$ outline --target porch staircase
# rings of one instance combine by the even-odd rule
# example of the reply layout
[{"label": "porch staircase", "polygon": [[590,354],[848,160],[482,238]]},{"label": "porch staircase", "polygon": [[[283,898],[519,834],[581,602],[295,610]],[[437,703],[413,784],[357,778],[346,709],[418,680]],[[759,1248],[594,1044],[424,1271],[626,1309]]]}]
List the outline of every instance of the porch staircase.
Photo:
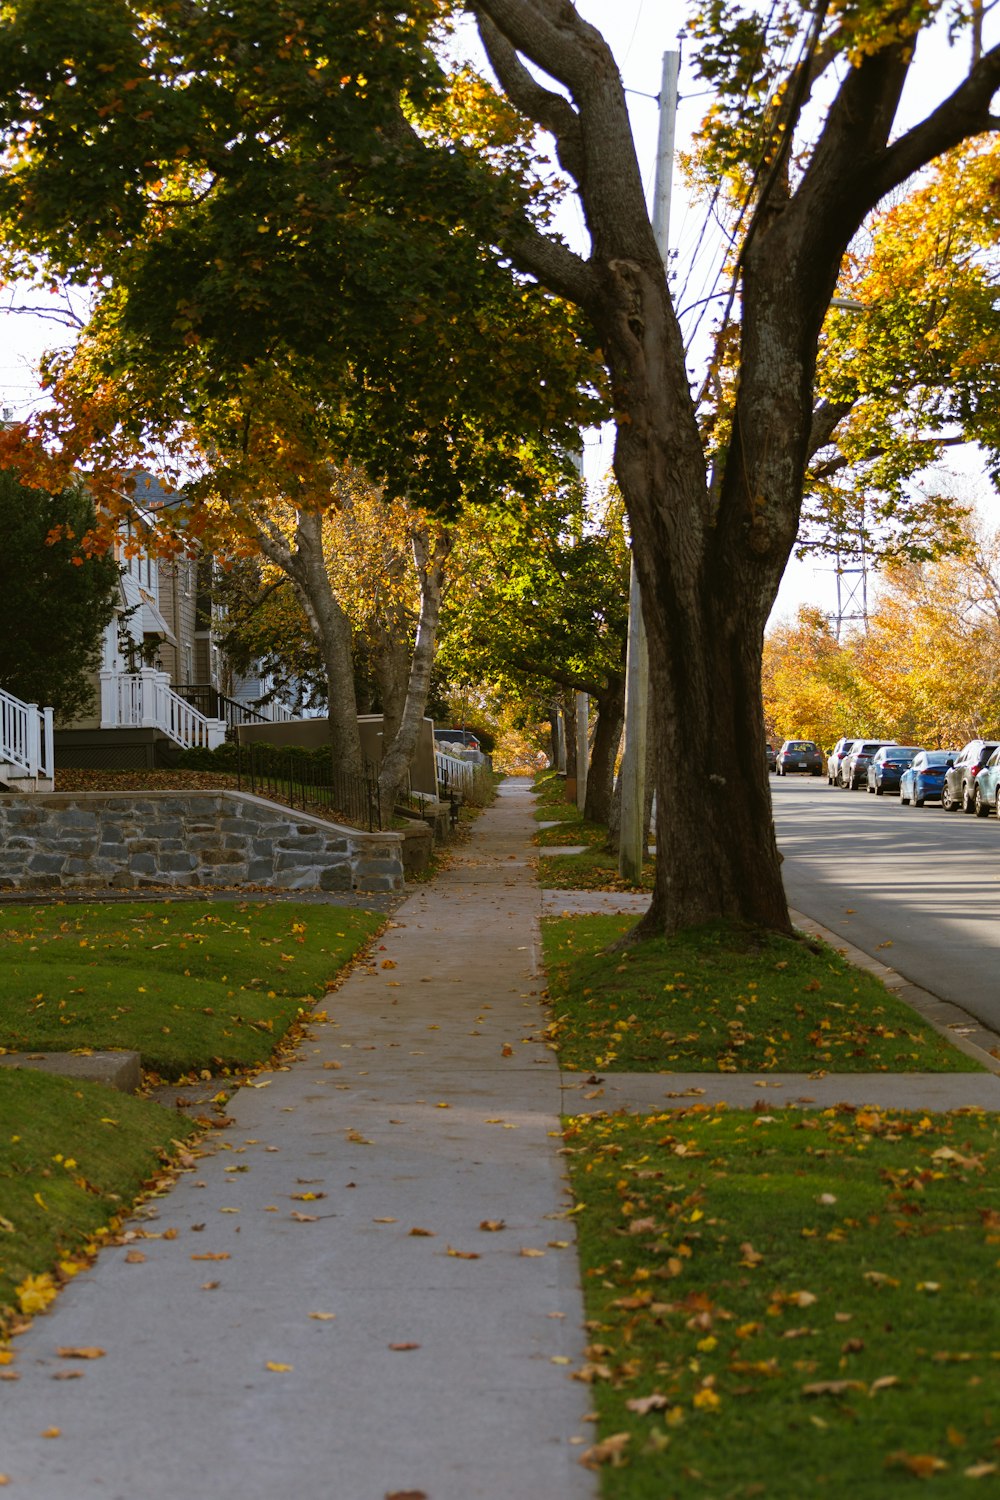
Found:
[{"label": "porch staircase", "polygon": [[45,792],[54,790],[53,709],[27,703],[0,689],[0,790],[11,792]]},{"label": "porch staircase", "polygon": [[184,749],[201,748],[212,750],[222,744],[226,736],[226,722],[223,718],[209,717],[178,694],[171,685],[168,674],[153,668],[144,668],[132,673],[104,669],[101,673],[101,729],[139,728],[155,730]]}]

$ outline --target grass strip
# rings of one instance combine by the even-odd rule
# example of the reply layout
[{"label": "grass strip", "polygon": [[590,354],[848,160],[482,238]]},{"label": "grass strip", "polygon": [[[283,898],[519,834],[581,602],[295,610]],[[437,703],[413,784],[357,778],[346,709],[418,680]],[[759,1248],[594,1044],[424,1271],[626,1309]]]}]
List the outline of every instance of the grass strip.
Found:
[{"label": "grass strip", "polygon": [[1000,1471],[1000,1327],[990,1314],[1000,1240],[1000,1133],[995,1115],[929,1116],[843,1108],[808,1114],[695,1110],[661,1115],[579,1117],[566,1129],[591,1340],[586,1364],[574,1375],[590,1383],[600,1427],[584,1462],[601,1470],[604,1500],[675,1500],[706,1496],[799,1500],[808,1495],[879,1497],[910,1493],[915,1480],[936,1478],[941,1494],[974,1493],[977,1478],[992,1491]]},{"label": "grass strip", "polygon": [[0,1336],[18,1313],[31,1314],[44,1309],[60,1282],[75,1274],[113,1230],[149,1180],[159,1171],[165,1152],[196,1129],[193,1122],[148,1101],[128,1096],[103,1085],[76,1081],[37,1072],[6,1067],[0,1070]]},{"label": "grass strip", "polygon": [[604,844],[608,836],[608,831],[605,825],[584,820],[580,816],[575,820],[563,820],[553,827],[538,829],[534,842],[539,846],[584,845],[588,847],[598,847]]},{"label": "grass strip", "polygon": [[543,922],[543,945],[553,1019],[549,1029],[564,1068],[583,1070],[702,1072],[976,1072],[981,1066],[924,1023],[875,976],[853,967],[827,945],[725,927],[700,928],[617,951],[606,951],[635,921],[626,915],[554,918]]},{"label": "grass strip", "polygon": [[0,1047],[9,1052],[115,1048],[138,1049],[145,1067],[169,1079],[206,1069],[219,1072],[262,1064],[305,1006],[321,995],[385,921],[379,913],[327,905],[286,902],[165,902],[0,907]]},{"label": "grass strip", "polygon": [[[581,854],[545,856],[539,863],[539,884],[544,889],[599,890],[622,892],[639,890],[652,892],[656,866],[652,860],[647,860],[644,866],[641,885],[637,886],[623,880],[619,873],[617,855],[608,853],[600,848],[588,847]],[[563,832],[563,841],[567,843],[579,843],[574,825]]]}]

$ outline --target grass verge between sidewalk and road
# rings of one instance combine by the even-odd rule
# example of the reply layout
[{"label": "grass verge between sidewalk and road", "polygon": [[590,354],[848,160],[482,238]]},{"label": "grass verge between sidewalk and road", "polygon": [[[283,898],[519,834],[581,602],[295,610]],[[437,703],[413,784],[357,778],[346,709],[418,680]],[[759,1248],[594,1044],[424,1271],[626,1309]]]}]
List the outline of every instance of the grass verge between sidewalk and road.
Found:
[{"label": "grass verge between sidewalk and road", "polygon": [[711,1495],[732,1500],[800,1500],[807,1495],[881,1497],[912,1492],[914,1480],[935,1479],[940,1494],[975,1494],[978,1479],[992,1492],[1000,1472],[1000,1333],[991,1311],[1000,1252],[1000,1128],[995,1117],[973,1112],[934,1116],[841,1107],[817,1113],[707,1110],[644,1116],[587,1116],[568,1121],[564,1136],[574,1192],[590,1340],[586,1364],[573,1375],[591,1384],[598,1429],[583,1462],[601,1471],[604,1500],[678,1500]]},{"label": "grass verge between sidewalk and road", "polygon": [[[107,1240],[143,1189],[163,1168],[165,1157],[197,1129],[194,1122],[148,1101],[131,1097],[97,1083],[83,1083],[30,1070],[0,1069],[0,1340],[21,1315],[30,1316],[45,1309],[60,1284],[75,1274]],[[9,1378],[8,1355],[0,1345],[0,1378]]]},{"label": "grass verge between sidewalk and road", "polygon": [[723,927],[703,928],[609,952],[608,948],[635,923],[628,915],[599,915],[546,919],[542,935],[552,1019],[547,1034],[557,1047],[562,1068],[643,1072],[975,1072],[982,1067],[923,1022],[875,976],[855,968],[827,945]]},{"label": "grass verge between sidewalk and road", "polygon": [[205,1070],[221,1072],[263,1064],[304,1007],[320,996],[386,921],[380,913],[328,905],[251,901],[205,902],[164,901],[0,907],[0,1048],[8,1052],[119,1048],[139,1050],[144,1067],[170,1079]]}]

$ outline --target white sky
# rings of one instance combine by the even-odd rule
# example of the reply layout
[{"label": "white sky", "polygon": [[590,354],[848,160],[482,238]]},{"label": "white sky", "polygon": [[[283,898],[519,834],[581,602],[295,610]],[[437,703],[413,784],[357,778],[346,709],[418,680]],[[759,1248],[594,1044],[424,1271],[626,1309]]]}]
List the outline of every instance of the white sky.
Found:
[{"label": "white sky", "polygon": [[[577,0],[579,11],[603,32],[613,49],[629,93],[636,144],[650,200],[654,176],[662,53],[677,47],[688,9],[678,0]],[[53,323],[0,311],[0,406],[12,408],[15,415],[25,415],[38,396],[34,372],[38,357],[47,348],[65,343],[67,336]],[[702,256],[690,277],[687,272],[703,229],[704,212],[687,204],[681,185],[675,175],[670,238],[677,251],[677,277],[686,290],[682,302],[693,302],[712,289],[717,267],[713,255]],[[774,617],[793,614],[802,602],[812,602],[832,611],[836,603],[835,579],[829,562],[820,567],[791,561],[774,610]],[[926,51],[933,54],[933,65],[917,76],[909,91],[914,111],[926,112],[929,86],[938,97],[961,76],[967,57],[966,47],[949,50],[943,38],[936,37]],[[682,150],[704,107],[705,98],[687,69],[682,66],[676,144]],[[612,454],[611,430],[587,434],[584,468],[588,478],[597,483],[610,469]],[[578,206],[568,206],[562,232],[582,246],[586,239]],[[951,457],[950,463],[975,473],[975,460]],[[0,297],[0,310],[10,298]]]}]

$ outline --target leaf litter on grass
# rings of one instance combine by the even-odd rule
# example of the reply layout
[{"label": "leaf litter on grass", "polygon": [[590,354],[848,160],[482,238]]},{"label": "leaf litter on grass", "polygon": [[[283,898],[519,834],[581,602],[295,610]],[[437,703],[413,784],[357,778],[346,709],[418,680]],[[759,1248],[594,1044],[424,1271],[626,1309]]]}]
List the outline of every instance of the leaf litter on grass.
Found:
[{"label": "leaf litter on grass", "polygon": [[849,1072],[982,1071],[978,1062],[955,1049],[875,976],[855,968],[826,944],[737,929],[707,927],[615,950],[635,919],[617,915],[546,919],[542,933],[552,1019],[547,1030],[565,1068],[590,1071]]},{"label": "leaf litter on grass", "polygon": [[666,1496],[767,1496],[771,1500],[796,1500],[812,1492],[878,1497],[904,1492],[914,1479],[942,1475],[945,1487],[995,1475],[1000,1444],[1000,1334],[986,1310],[994,1288],[1000,1236],[1000,1128],[995,1117],[975,1110],[944,1116],[845,1107],[770,1116],[698,1105],[687,1110],[644,1116],[585,1116],[567,1121],[564,1140],[574,1191],[591,1344],[576,1378],[588,1384],[599,1419],[598,1441],[584,1459],[601,1470],[607,1500],[662,1500]]}]

